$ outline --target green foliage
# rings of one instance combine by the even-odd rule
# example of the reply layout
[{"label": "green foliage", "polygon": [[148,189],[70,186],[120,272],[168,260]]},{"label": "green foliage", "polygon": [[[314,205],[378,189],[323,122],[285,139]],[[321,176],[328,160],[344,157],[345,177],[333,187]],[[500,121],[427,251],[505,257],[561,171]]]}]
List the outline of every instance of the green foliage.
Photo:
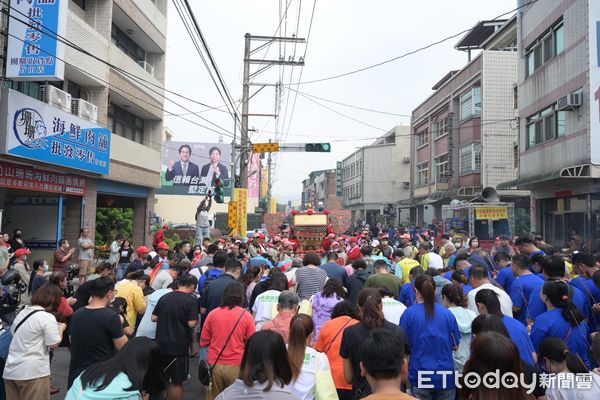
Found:
[{"label": "green foliage", "polygon": [[517,236],[524,236],[529,235],[531,230],[530,221],[530,213],[529,208],[515,208],[515,228]]},{"label": "green foliage", "polygon": [[180,234],[174,233],[170,236],[165,235],[165,241],[169,246],[170,250],[174,248],[176,244],[180,243],[182,241],[179,235]]},{"label": "green foliage", "polygon": [[127,238],[131,239],[133,232],[133,209],[129,208],[98,208],[96,216],[96,235],[95,237],[96,245],[110,245],[115,238],[117,234],[121,233]]}]

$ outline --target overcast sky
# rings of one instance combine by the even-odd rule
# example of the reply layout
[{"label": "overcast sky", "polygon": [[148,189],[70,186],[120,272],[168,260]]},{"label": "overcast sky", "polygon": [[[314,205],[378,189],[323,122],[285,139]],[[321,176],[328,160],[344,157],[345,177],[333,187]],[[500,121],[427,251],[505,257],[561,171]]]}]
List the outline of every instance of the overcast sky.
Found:
[{"label": "overcast sky", "polygon": [[[305,66],[302,73],[303,82],[327,77],[363,67],[398,56],[474,26],[479,20],[492,19],[516,7],[516,0],[422,0],[418,1],[384,0],[317,0],[308,45],[298,45],[295,50],[296,60],[306,52]],[[291,118],[295,94],[284,86],[279,122],[281,126],[288,102],[286,121],[279,138],[289,143],[318,142],[332,142],[332,153],[278,153],[273,193],[279,202],[300,199],[301,182],[313,170],[332,168],[358,146],[362,146],[396,125],[410,125],[410,118],[363,111],[317,100],[322,104],[375,127],[370,127],[348,119],[299,96]],[[463,68],[467,61],[467,54],[453,49],[459,38],[455,38],[419,53],[364,72],[323,82],[300,85],[300,92],[365,108],[407,115],[432,92],[430,88],[450,70]],[[191,1],[197,19],[234,100],[241,100],[244,44],[244,34],[273,36],[280,20],[280,2],[285,10],[285,0],[242,0]],[[218,107],[223,104],[173,5],[169,1],[166,88],[195,100]],[[300,15],[297,37],[306,38],[314,0],[287,0],[289,4],[287,20],[283,20],[279,36],[296,34],[299,7]],[[165,116],[165,125],[173,129],[176,141],[219,142],[219,135],[177,117]],[[284,85],[298,82],[301,67],[274,67],[256,78],[255,82],[276,83],[282,78]],[[265,142],[275,138],[275,118],[251,117],[248,125],[257,129],[250,137],[253,142]],[[250,113],[274,113],[275,89],[267,86],[250,101]],[[232,132],[234,123],[228,114],[213,110],[202,112],[202,116]],[[266,55],[263,51],[252,57],[278,59],[280,51],[279,44],[273,44]],[[166,95],[193,111],[205,110],[205,107]],[[167,101],[164,107],[170,112],[179,114],[187,111]],[[287,44],[281,51],[287,58],[294,54],[294,45]],[[186,118],[208,126],[195,115],[185,115]],[[222,141],[230,143],[232,139],[223,134]]]}]

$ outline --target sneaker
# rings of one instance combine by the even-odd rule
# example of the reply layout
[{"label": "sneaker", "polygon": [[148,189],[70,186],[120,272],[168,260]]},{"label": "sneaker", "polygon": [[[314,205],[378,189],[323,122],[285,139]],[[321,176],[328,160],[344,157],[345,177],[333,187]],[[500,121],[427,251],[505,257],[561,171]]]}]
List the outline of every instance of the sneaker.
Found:
[{"label": "sneaker", "polygon": [[50,389],[50,394],[52,395],[56,394],[60,392],[60,388],[55,387],[51,386]]}]

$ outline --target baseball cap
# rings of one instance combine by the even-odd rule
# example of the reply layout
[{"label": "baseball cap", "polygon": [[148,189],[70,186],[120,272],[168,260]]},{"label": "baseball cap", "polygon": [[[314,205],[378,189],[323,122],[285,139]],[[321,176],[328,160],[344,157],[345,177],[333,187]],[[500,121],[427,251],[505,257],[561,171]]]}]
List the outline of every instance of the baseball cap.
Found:
[{"label": "baseball cap", "polygon": [[331,243],[331,246],[339,246],[339,242],[335,241]]},{"label": "baseball cap", "polygon": [[358,239],[356,237],[352,237],[348,240],[352,243],[353,242],[357,242]]},{"label": "baseball cap", "polygon": [[273,241],[274,242],[281,242],[282,240],[280,236],[274,236]]},{"label": "baseball cap", "polygon": [[22,256],[23,255],[29,255],[31,254],[30,250],[29,250],[25,248],[20,248],[15,251],[15,256],[18,257]]},{"label": "baseball cap", "polygon": [[263,239],[267,237],[266,236],[264,233],[260,232],[255,235],[259,238]]},{"label": "baseball cap", "polygon": [[139,246],[136,250],[136,251],[138,255],[143,254],[151,253],[149,252],[152,251],[148,248],[144,246]]},{"label": "baseball cap", "polygon": [[371,242],[371,246],[374,247],[378,247],[380,244],[379,240],[374,240]]},{"label": "baseball cap", "polygon": [[335,238],[335,234],[331,233],[327,236],[330,238]]},{"label": "baseball cap", "polygon": [[168,250],[169,250],[169,247],[166,242],[161,242],[157,244],[157,249]]}]

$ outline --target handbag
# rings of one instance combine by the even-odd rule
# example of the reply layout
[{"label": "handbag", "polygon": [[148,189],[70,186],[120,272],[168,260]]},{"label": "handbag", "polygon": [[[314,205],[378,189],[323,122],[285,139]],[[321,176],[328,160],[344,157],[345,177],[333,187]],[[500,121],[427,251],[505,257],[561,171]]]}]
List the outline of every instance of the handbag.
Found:
[{"label": "handbag", "polygon": [[237,320],[224,344],[213,365],[210,365],[206,359],[200,360],[199,364],[198,377],[201,384],[205,386],[209,386],[212,380],[212,372],[214,368],[220,359],[237,326],[242,318],[246,311],[247,310],[243,310]]}]

